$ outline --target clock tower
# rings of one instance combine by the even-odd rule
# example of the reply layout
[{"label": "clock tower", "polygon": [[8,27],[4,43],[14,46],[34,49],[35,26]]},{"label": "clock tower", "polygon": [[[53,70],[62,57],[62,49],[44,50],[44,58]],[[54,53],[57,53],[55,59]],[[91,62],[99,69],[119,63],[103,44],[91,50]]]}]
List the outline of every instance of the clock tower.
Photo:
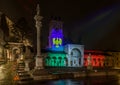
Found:
[{"label": "clock tower", "polygon": [[62,27],[63,29],[63,22],[59,19],[61,18],[56,17],[50,21],[49,26],[49,47],[51,50],[58,51],[63,51],[63,32]]}]

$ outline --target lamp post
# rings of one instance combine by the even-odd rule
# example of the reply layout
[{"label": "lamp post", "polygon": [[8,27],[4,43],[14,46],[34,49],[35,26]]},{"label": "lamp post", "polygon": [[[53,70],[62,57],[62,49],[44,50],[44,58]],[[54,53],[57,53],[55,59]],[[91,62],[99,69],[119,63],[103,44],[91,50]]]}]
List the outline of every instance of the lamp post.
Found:
[{"label": "lamp post", "polygon": [[36,62],[35,66],[36,64],[35,69],[42,69],[43,67],[43,59],[41,55],[41,51],[40,48],[41,50],[40,44],[41,46],[40,41],[40,37],[42,24],[41,21],[43,17],[41,16],[40,15],[40,11],[39,4],[37,4],[37,10],[36,8],[37,13],[34,18],[36,22],[35,26],[37,30],[37,51],[36,58]]}]

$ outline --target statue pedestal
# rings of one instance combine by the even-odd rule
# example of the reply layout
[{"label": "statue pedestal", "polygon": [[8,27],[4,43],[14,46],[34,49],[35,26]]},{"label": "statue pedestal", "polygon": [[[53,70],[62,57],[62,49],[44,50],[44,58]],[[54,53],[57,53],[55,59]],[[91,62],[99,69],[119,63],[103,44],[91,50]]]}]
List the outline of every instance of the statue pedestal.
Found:
[{"label": "statue pedestal", "polygon": [[43,58],[39,56],[36,57],[36,63],[35,61],[36,64],[35,69],[43,69]]},{"label": "statue pedestal", "polygon": [[49,72],[45,69],[44,68],[43,61],[43,57],[42,56],[36,57],[36,63],[35,61],[36,65],[32,73],[32,75],[33,77],[38,76],[47,75],[48,73]]},{"label": "statue pedestal", "polygon": [[88,70],[92,70],[92,65],[88,65],[87,68]]}]

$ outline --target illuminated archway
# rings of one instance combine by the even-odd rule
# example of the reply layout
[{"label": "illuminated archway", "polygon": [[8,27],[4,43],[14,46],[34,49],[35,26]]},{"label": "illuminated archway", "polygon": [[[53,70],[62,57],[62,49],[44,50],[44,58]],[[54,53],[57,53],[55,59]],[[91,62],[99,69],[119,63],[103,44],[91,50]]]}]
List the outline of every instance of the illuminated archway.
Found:
[{"label": "illuminated archway", "polygon": [[76,48],[74,48],[73,50],[72,48],[70,55],[71,53],[71,63],[70,61],[71,65],[71,66],[75,66],[76,67],[81,65],[81,58],[82,56],[80,50]]},{"label": "illuminated archway", "polygon": [[14,56],[13,59],[14,60],[18,59],[20,56],[21,51],[19,47],[14,47],[12,50],[12,55]]}]

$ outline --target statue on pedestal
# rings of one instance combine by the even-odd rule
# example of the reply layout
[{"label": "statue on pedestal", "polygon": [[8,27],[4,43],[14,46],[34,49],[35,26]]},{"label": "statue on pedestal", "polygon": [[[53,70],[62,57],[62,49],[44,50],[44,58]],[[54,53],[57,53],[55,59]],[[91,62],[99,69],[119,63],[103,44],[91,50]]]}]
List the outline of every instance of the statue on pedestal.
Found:
[{"label": "statue on pedestal", "polygon": [[91,63],[92,60],[90,52],[87,58],[87,62],[88,64],[87,69],[90,70],[92,69],[92,61]]}]

